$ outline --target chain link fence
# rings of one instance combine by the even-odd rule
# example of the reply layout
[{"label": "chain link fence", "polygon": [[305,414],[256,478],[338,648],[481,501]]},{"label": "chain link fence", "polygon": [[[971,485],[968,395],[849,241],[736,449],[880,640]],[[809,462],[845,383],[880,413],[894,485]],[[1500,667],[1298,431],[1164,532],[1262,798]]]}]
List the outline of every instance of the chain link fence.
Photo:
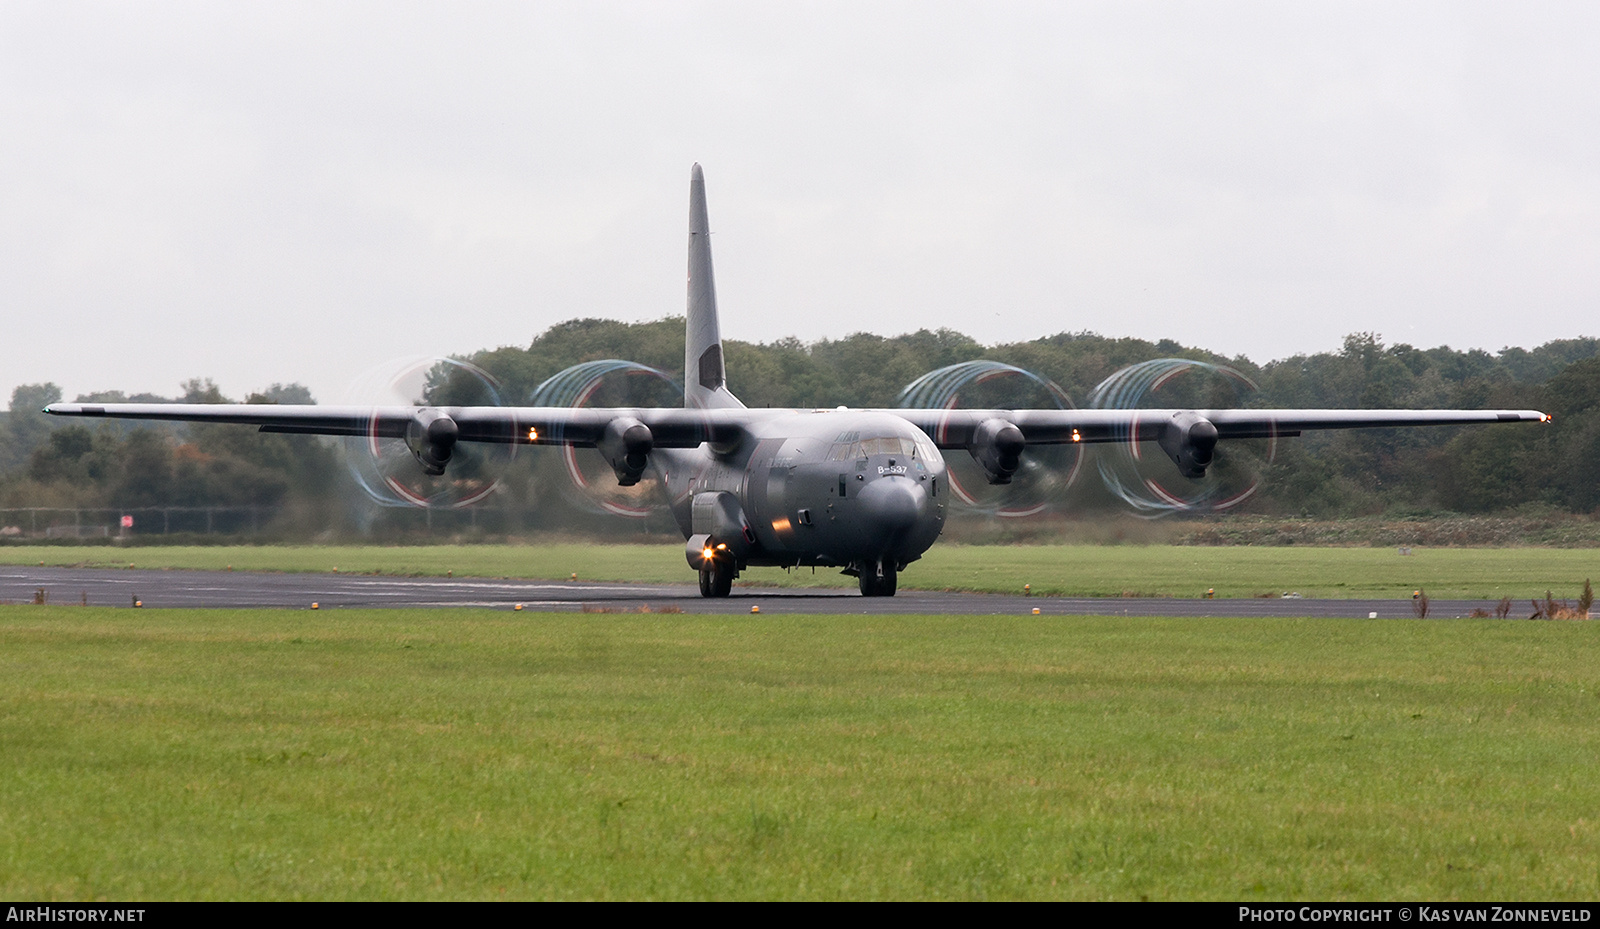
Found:
[{"label": "chain link fence", "polygon": [[174,507],[108,508],[73,508],[39,507],[0,509],[0,538],[20,539],[99,538],[182,533],[242,535],[259,533],[277,513],[277,508],[254,506]]},{"label": "chain link fence", "polygon": [[[581,525],[552,524],[547,515],[530,506],[485,506],[450,509],[353,507],[307,519],[306,513],[272,506],[168,506],[164,507],[109,508],[36,507],[0,508],[0,543],[36,540],[80,540],[150,538],[164,535],[287,538],[311,537],[330,529],[358,537],[458,537],[499,536],[550,529],[572,531]],[[625,520],[613,526],[602,519],[600,530],[631,535],[651,528]]]}]

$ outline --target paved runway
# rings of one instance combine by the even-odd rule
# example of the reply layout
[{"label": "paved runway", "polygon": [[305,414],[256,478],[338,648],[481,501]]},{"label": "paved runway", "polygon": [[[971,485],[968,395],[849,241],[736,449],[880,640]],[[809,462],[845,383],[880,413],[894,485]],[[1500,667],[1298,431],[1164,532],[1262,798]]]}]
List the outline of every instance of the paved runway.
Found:
[{"label": "paved runway", "polygon": [[[659,585],[607,582],[575,582],[391,576],[0,566],[0,603],[32,603],[41,590],[48,603],[129,606],[137,599],[147,607],[260,607],[309,608],[314,601],[323,609],[361,607],[411,608],[466,607],[509,609],[519,602],[532,611],[612,610],[633,612],[673,606],[686,613],[711,614],[747,613],[757,605],[763,614],[953,614],[1028,615],[1035,608],[1048,615],[1207,616],[1287,616],[1413,618],[1410,600],[1074,598],[1031,597],[903,590],[894,598],[863,598],[853,590],[802,590],[736,586],[731,597],[721,600],[701,598],[695,585]],[[1466,617],[1475,607],[1493,612],[1494,601],[1434,601],[1430,618]]]}]

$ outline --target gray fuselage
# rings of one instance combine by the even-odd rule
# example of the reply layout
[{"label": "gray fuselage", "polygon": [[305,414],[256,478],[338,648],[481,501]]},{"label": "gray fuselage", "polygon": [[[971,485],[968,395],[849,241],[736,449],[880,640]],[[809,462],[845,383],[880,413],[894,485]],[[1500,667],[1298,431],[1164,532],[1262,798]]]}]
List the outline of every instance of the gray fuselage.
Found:
[{"label": "gray fuselage", "polygon": [[[736,447],[718,451],[707,444],[690,450],[658,449],[652,453],[652,467],[670,497],[673,514],[687,540],[709,535],[711,544],[735,542],[739,566],[846,566],[876,559],[903,566],[919,558],[937,539],[943,527],[949,493],[944,459],[926,434],[898,416],[874,412],[845,410],[759,411]],[[715,525],[696,516],[696,501],[708,506],[715,495],[723,505],[721,522]],[[736,502],[737,516],[726,515]]]}]

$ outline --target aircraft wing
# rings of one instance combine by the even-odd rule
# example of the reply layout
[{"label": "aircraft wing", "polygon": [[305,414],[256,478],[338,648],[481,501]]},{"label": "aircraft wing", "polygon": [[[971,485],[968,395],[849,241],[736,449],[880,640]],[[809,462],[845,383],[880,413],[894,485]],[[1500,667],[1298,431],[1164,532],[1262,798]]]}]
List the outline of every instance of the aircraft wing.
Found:
[{"label": "aircraft wing", "polygon": [[257,404],[104,404],[61,403],[48,405],[44,412],[52,415],[254,425],[262,432],[403,439],[426,474],[442,475],[459,441],[538,445],[563,445],[598,448],[624,487],[638,482],[646,468],[652,448],[694,448],[706,442],[716,445],[735,445],[749,421],[757,415],[745,410],[512,407],[377,407]]},{"label": "aircraft wing", "polygon": [[1538,421],[1548,421],[1549,417],[1535,410],[1249,410],[1096,409],[1092,410],[916,410],[892,411],[923,429],[941,448],[963,448],[972,454],[992,483],[1007,483],[1019,465],[1021,453],[1028,445],[1137,441],[1155,441],[1186,478],[1198,479],[1206,474],[1219,440],[1292,436],[1311,430]]},{"label": "aircraft wing", "polygon": [[613,409],[526,407],[383,407],[251,404],[202,404],[54,403],[44,409],[48,415],[254,425],[264,432],[388,438],[406,438],[430,431],[437,436],[449,431],[440,421],[453,422],[455,440],[502,443],[599,446],[612,423],[627,420],[647,426],[654,447],[693,448],[704,442],[726,442],[736,437],[741,424],[729,414],[746,412],[733,410],[698,410],[671,408]]},{"label": "aircraft wing", "polygon": [[[264,432],[403,439],[427,474],[443,474],[457,441],[597,447],[625,487],[640,480],[652,448],[693,448],[705,443],[732,448],[757,419],[796,411],[732,409],[512,407],[387,407],[209,404],[50,404],[44,412],[55,415],[255,425]],[[1513,422],[1549,420],[1545,414],[1532,410],[1014,410],[881,410],[916,425],[942,448],[968,450],[995,483],[1007,483],[1027,445],[1155,440],[1187,478],[1204,476],[1220,440],[1298,435],[1307,430]]]},{"label": "aircraft wing", "polygon": [[1102,410],[884,410],[916,424],[942,448],[969,448],[977,442],[981,426],[996,421],[1016,426],[1026,444],[1096,443],[1135,440],[1159,441],[1171,427],[1202,420],[1214,425],[1218,439],[1232,439],[1299,436],[1303,431],[1360,428],[1481,424],[1524,421],[1548,421],[1548,415],[1534,410],[1400,410],[1246,409],[1204,410],[1152,409]]},{"label": "aircraft wing", "polygon": [[[53,403],[43,411],[51,415],[254,425],[264,432],[404,438],[413,424],[423,428],[444,417],[455,424],[459,441],[598,446],[612,422],[634,420],[650,429],[654,447],[693,448],[704,442],[730,442],[753,419],[783,411],[644,408],[335,406],[251,404],[207,404]],[[1215,427],[1219,439],[1286,437],[1312,430],[1467,424],[1549,420],[1547,415],[1535,410],[1256,410],[1246,409],[1200,410],[1136,409],[1128,410],[881,410],[917,425],[942,448],[970,448],[984,423],[1014,424],[1028,444],[1061,444],[1160,439],[1175,422],[1205,420]]]}]

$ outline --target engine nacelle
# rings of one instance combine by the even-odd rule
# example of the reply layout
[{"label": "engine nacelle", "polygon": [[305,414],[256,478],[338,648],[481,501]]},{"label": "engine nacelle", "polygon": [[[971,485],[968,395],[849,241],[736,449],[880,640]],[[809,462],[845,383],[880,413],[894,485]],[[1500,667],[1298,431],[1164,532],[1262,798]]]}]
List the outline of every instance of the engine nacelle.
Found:
[{"label": "engine nacelle", "polygon": [[453,448],[459,437],[459,427],[449,416],[437,410],[425,409],[418,412],[407,425],[405,440],[414,457],[426,473],[433,476],[442,475],[453,453]]},{"label": "engine nacelle", "polygon": [[653,436],[649,428],[637,419],[630,417],[618,417],[609,422],[597,445],[607,462],[613,469],[620,486],[633,486],[640,480],[648,463],[648,457],[653,447]]},{"label": "engine nacelle", "polygon": [[1020,456],[1026,445],[1025,440],[1019,428],[1011,422],[996,418],[979,423],[967,450],[983,470],[990,484],[1008,484],[1020,465]]},{"label": "engine nacelle", "polygon": [[1214,452],[1219,436],[1218,431],[1213,423],[1194,412],[1183,412],[1175,415],[1164,425],[1157,439],[1159,445],[1171,459],[1184,477],[1194,479],[1203,478],[1214,457]]},{"label": "engine nacelle", "polygon": [[703,566],[706,551],[710,550],[713,557],[719,557],[718,553],[728,553],[740,563],[753,550],[755,539],[736,496],[730,492],[708,491],[696,494],[691,503],[691,536],[686,546],[686,555],[691,566],[698,569]]}]

